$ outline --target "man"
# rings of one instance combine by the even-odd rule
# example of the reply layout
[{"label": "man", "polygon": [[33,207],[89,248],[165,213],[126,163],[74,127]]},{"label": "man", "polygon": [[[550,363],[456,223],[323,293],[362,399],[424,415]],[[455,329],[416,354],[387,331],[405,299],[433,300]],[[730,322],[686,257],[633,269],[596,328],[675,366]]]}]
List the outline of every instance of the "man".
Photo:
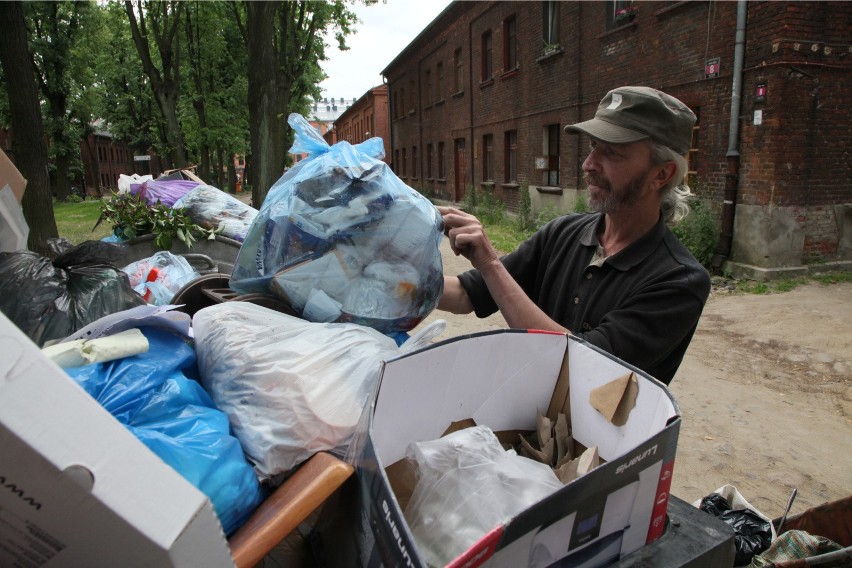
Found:
[{"label": "man", "polygon": [[679,100],[649,87],[620,87],[609,92],[600,103],[593,119],[565,127],[567,133],[586,133],[591,139],[591,150],[582,166],[593,213],[569,214],[551,221],[512,253],[500,259],[477,218],[450,207],[440,207],[451,248],[471,261],[473,269],[456,277],[445,276],[445,288],[437,308],[455,313],[471,313],[485,318],[499,309],[510,327],[569,332],[643,370],[666,384],[672,380],[692,337],[710,290],[710,276],[666,225],[678,222],[688,211],[685,201],[691,192],[682,184],[686,170],[685,155],[690,146],[695,115]]}]

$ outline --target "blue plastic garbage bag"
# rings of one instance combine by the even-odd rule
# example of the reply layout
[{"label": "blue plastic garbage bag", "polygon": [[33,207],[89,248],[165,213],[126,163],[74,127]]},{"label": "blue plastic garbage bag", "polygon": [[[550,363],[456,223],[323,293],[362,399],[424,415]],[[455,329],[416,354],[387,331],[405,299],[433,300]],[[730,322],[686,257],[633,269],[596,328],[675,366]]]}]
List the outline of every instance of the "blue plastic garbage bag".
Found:
[{"label": "blue plastic garbage bag", "polygon": [[237,439],[231,435],[227,416],[216,408],[209,396],[196,381],[187,377],[197,375],[195,350],[180,337],[168,332],[148,327],[141,329],[150,344],[148,352],[110,362],[65,369],[71,377],[152,451],[210,498],[226,534],[230,534],[240,527],[266,496]]},{"label": "blue plastic garbage bag", "polygon": [[296,135],[291,152],[308,154],[273,185],[249,229],[235,263],[229,286],[240,293],[269,293],[283,298],[300,318],[317,323],[358,323],[390,335],[411,330],[435,308],[443,290],[443,272],[439,247],[444,227],[439,212],[426,198],[400,180],[382,160],[384,153],[382,140],[376,137],[354,146],[344,141],[329,146],[301,115],[293,113],[288,120]]}]

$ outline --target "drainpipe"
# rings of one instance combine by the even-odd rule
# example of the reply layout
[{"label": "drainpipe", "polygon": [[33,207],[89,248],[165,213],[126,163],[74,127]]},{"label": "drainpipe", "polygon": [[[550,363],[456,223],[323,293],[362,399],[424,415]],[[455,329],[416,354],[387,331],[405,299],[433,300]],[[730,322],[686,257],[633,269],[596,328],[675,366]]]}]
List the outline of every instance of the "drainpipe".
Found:
[{"label": "drainpipe", "polygon": [[746,0],[738,0],[737,11],[736,38],[733,74],[731,109],[730,113],[728,149],[726,154],[727,166],[721,222],[720,238],[712,262],[712,267],[715,274],[720,274],[725,261],[730,257],[733,239],[734,219],[739,181],[740,155],[738,148],[742,84],[742,74],[744,54],[746,16],[747,12]]}]

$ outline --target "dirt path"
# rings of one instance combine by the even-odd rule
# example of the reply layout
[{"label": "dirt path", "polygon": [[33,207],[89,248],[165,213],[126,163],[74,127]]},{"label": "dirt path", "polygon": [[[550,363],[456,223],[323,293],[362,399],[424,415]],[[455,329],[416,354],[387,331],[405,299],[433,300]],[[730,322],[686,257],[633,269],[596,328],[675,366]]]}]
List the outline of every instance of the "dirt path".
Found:
[{"label": "dirt path", "polygon": [[[732,484],[759,510],[771,518],[779,517],[793,488],[799,489],[791,514],[852,494],[852,330],[852,282],[827,286],[812,283],[782,294],[760,295],[734,294],[713,290],[690,348],[670,388],[681,409],[682,420],[672,493],[690,503],[726,484]],[[499,314],[481,320],[473,316],[459,316],[435,311],[425,322],[443,318],[449,324],[442,338],[507,326]],[[467,260],[453,255],[443,241],[444,273],[455,274],[468,268]]]}]

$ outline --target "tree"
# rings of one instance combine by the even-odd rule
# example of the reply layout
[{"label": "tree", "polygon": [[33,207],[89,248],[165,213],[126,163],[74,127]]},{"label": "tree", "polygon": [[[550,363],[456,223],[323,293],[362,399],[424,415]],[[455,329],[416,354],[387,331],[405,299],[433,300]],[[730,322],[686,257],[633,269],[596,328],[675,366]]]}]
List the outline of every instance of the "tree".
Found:
[{"label": "tree", "polygon": [[79,162],[79,147],[80,133],[75,131],[70,120],[69,108],[72,79],[69,72],[72,66],[71,59],[72,48],[79,33],[82,18],[92,5],[84,2],[27,2],[24,6],[25,14],[30,25],[30,43],[36,75],[42,96],[46,103],[45,121],[50,137],[50,157],[54,172],[54,192],[58,200],[65,201],[70,194],[70,164]]},{"label": "tree", "polygon": [[[235,178],[232,158],[235,153],[244,153],[248,145],[248,123],[246,70],[248,62],[246,47],[231,19],[224,2],[189,2],[184,13],[186,54],[184,87],[180,106],[183,126],[189,154],[200,161],[199,177],[224,189],[226,184],[231,191],[235,190]],[[228,181],[222,177],[223,168],[230,163]],[[214,156],[216,161],[215,178],[211,166]]]},{"label": "tree", "polygon": [[283,2],[245,2],[246,20],[245,30],[249,56],[248,82],[249,118],[251,146],[251,158],[250,179],[253,203],[260,204],[273,184],[281,175],[285,164],[286,145],[291,136],[286,120],[291,111],[297,110],[306,111],[309,97],[319,98],[318,83],[325,77],[319,62],[325,60],[326,36],[333,35],[340,49],[346,49],[345,37],[350,34],[357,17],[342,0],[324,2],[301,1]]},{"label": "tree", "polygon": [[17,2],[0,2],[0,57],[6,82],[10,124],[14,135],[12,149],[16,165],[28,182],[22,202],[24,216],[29,226],[28,249],[46,256],[49,252],[47,240],[58,236],[52,203],[52,198],[47,167],[48,161],[48,152],[31,55],[28,48],[27,33],[22,3]]},{"label": "tree", "polygon": [[[184,167],[187,163],[186,152],[183,133],[178,119],[177,106],[180,93],[180,70],[181,54],[178,33],[184,3],[176,0],[137,0],[135,10],[131,0],[125,0],[125,9],[130,25],[132,37],[163,119],[164,136],[169,146],[169,156],[174,167]],[[152,56],[150,43],[152,39],[161,67],[156,65]]]},{"label": "tree", "polygon": [[122,6],[115,3],[108,3],[99,7],[102,14],[103,25],[100,31],[100,44],[105,47],[96,51],[94,67],[95,77],[91,84],[99,87],[99,95],[96,99],[96,117],[103,120],[114,137],[130,145],[134,153],[142,155],[152,150],[162,156],[168,156],[168,145],[161,140],[161,123],[163,122],[131,36],[129,22]]}]

